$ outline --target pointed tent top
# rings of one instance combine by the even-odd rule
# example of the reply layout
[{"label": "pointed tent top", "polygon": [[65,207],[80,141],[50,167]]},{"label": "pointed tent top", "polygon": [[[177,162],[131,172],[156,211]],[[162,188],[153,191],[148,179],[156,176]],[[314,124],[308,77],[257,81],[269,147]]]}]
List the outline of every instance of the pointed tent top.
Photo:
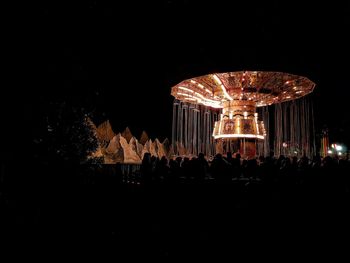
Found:
[{"label": "pointed tent top", "polygon": [[149,139],[149,138],[146,132],[144,131],[143,130],[139,141],[142,145],[146,145],[145,144]]},{"label": "pointed tent top", "polygon": [[97,127],[97,135],[98,139],[106,141],[110,141],[115,135],[109,122],[109,120],[108,120],[104,122]]},{"label": "pointed tent top", "polygon": [[132,136],[129,142],[129,144],[132,143],[138,143],[138,140],[133,136]]},{"label": "pointed tent top", "polygon": [[170,150],[171,152],[171,146],[169,141],[168,138],[165,138],[162,144],[163,146],[164,151],[166,156],[169,157],[171,156]]},{"label": "pointed tent top", "polygon": [[168,138],[165,138],[162,144],[165,145],[170,145],[170,140],[169,142]]},{"label": "pointed tent top", "polygon": [[129,128],[130,127],[126,127],[126,129],[122,132],[122,136],[127,140],[128,144],[133,136]]},{"label": "pointed tent top", "polygon": [[88,117],[86,119],[86,123],[91,126],[91,127],[95,132],[97,129],[97,128],[95,124],[91,119],[92,118]]},{"label": "pointed tent top", "polygon": [[116,153],[120,147],[119,138],[116,136],[114,136],[110,141],[106,149],[106,152],[109,153]]}]

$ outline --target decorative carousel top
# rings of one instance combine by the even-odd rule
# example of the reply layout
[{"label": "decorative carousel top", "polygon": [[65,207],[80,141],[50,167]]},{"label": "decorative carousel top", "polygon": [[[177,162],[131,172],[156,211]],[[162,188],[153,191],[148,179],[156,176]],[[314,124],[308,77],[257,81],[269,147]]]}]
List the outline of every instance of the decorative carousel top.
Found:
[{"label": "decorative carousel top", "polygon": [[215,108],[224,108],[223,102],[236,100],[253,101],[257,107],[264,106],[296,99],[311,93],[315,87],[315,83],[305,77],[295,75],[287,73],[279,72],[249,71],[241,71],[237,72],[215,73],[184,80],[172,88],[171,93],[177,100],[200,104]]}]

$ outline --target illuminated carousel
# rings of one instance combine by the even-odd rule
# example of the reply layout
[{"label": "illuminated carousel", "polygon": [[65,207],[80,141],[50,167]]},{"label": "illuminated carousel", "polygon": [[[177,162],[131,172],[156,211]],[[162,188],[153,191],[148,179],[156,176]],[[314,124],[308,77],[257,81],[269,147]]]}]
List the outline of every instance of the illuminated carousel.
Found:
[{"label": "illuminated carousel", "polygon": [[308,78],[281,72],[242,71],[234,72],[210,74],[182,81],[171,89],[171,95],[175,98],[173,106],[173,124],[172,139],[175,155],[196,155],[201,152],[208,156],[212,156],[217,153],[238,152],[246,157],[253,157],[257,155],[270,155],[270,151],[276,156],[283,155],[313,155],[315,151],[312,102],[306,95],[312,92],[315,86]]}]

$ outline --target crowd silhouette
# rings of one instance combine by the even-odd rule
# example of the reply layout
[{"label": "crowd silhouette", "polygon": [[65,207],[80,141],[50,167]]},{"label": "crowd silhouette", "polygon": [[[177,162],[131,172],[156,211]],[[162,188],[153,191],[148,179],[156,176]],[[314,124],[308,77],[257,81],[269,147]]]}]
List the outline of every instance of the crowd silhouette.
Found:
[{"label": "crowd silhouette", "polygon": [[314,185],[330,187],[336,184],[342,187],[344,191],[349,191],[349,174],[350,163],[348,159],[343,159],[327,156],[322,158],[318,155],[310,159],[305,156],[299,158],[295,157],[280,156],[276,158],[272,156],[265,157],[261,156],[253,159],[243,159],[239,153],[233,154],[229,151],[225,156],[218,154],[214,156],[211,160],[207,160],[203,153],[191,158],[187,157],[178,157],[168,160],[165,156],[160,159],[147,153],[144,156],[140,170],[139,178],[143,183],[160,182],[196,182],[211,181],[219,183],[231,183],[238,180],[247,181],[255,181],[268,184],[299,185]]}]

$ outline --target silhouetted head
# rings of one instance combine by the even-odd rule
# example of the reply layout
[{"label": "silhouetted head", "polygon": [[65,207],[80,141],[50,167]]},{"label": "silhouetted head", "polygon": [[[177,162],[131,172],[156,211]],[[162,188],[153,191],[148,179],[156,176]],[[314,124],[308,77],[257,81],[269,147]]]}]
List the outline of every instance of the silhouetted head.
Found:
[{"label": "silhouetted head", "polygon": [[166,165],[168,162],[167,158],[164,156],[163,156],[160,161],[161,161],[161,163]]},{"label": "silhouetted head", "polygon": [[146,163],[146,162],[150,162],[151,160],[151,154],[147,152],[146,152],[143,157],[143,160],[142,161]]},{"label": "silhouetted head", "polygon": [[199,153],[198,155],[198,159],[204,159],[204,157],[205,157],[203,153]]},{"label": "silhouetted head", "polygon": [[261,164],[262,163],[265,161],[265,157],[263,156],[259,156],[259,160]]},{"label": "silhouetted head", "polygon": [[333,161],[331,157],[330,156],[326,156],[323,160],[323,165],[326,167],[332,166],[331,165]]},{"label": "silhouetted head", "polygon": [[251,167],[252,167],[252,168],[257,166],[257,160],[255,159],[250,159],[248,162],[248,166]]},{"label": "silhouetted head", "polygon": [[176,161],[179,163],[181,163],[182,159],[182,157],[178,156],[177,158],[176,156]]},{"label": "silhouetted head", "polygon": [[222,155],[219,153],[215,155],[215,159],[222,159]]},{"label": "silhouetted head", "polygon": [[169,163],[170,168],[174,168],[178,166],[178,164],[175,160],[171,159],[170,158]]}]

